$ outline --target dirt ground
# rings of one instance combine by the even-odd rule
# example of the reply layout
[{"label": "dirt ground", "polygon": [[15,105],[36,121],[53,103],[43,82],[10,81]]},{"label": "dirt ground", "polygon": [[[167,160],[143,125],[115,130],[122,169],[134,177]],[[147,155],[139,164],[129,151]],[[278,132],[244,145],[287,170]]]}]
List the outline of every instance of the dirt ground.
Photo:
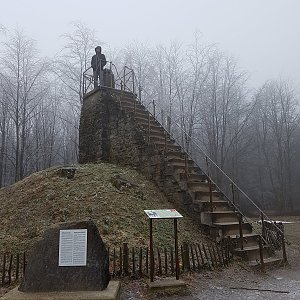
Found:
[{"label": "dirt ground", "polygon": [[269,269],[264,273],[248,268],[244,263],[237,263],[224,270],[211,272],[204,272],[196,274],[187,274],[182,277],[187,285],[187,290],[179,294],[165,293],[160,293],[152,294],[148,291],[147,284],[147,280],[136,282],[127,282],[123,284],[123,293],[122,300],[162,299],[169,300],[182,300],[211,299],[221,300],[224,299],[236,300],[245,299],[283,300],[288,299],[300,299],[300,248],[295,246],[288,246],[289,265],[278,268]]},{"label": "dirt ground", "polygon": [[[277,300],[300,299],[300,247],[293,245],[287,247],[288,254],[289,265],[271,269],[267,269],[265,273],[251,269],[241,262],[235,263],[229,267],[218,271],[207,271],[199,273],[184,274],[180,277],[187,283],[187,289],[179,293],[169,292],[151,293],[148,289],[148,279],[140,280],[126,280],[122,282],[122,300],[150,300],[154,299],[171,300],[194,300],[198,299],[219,300],[236,300],[245,299],[250,300],[254,299],[273,300]],[[0,288],[0,296],[8,290]]]}]

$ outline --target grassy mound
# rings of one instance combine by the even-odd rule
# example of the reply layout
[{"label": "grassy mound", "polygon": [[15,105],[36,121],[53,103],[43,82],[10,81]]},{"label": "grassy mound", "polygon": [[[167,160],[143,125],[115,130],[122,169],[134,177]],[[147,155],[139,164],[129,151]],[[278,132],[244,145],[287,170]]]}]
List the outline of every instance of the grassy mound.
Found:
[{"label": "grassy mound", "polygon": [[[107,244],[117,246],[124,242],[128,242],[132,246],[148,245],[149,223],[143,209],[175,208],[155,186],[134,170],[110,164],[100,163],[102,164],[79,165],[74,179],[69,179],[60,176],[59,167],[48,169],[34,174],[11,186],[0,189],[1,208],[0,215],[0,251],[20,251],[30,249],[35,241],[40,238],[46,228],[55,223],[70,221],[91,219],[95,221],[102,237]],[[192,220],[183,214],[184,218],[179,220],[179,242],[190,241],[199,242],[204,239],[197,225],[193,224]],[[161,220],[154,222],[155,241],[158,246],[173,244],[173,222]],[[119,178],[129,184],[119,185]]]}]

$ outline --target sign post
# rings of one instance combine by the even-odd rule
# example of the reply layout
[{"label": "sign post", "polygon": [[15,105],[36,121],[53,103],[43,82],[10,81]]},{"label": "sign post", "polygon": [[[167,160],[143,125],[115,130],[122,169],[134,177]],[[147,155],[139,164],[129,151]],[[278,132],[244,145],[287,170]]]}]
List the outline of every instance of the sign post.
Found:
[{"label": "sign post", "polygon": [[149,229],[150,233],[150,282],[154,282],[154,261],[153,240],[153,219],[172,219],[174,220],[174,224],[175,254],[175,260],[176,264],[175,268],[176,276],[176,280],[179,280],[179,265],[178,244],[178,231],[177,220],[178,218],[182,218],[183,216],[174,209],[164,209],[160,210],[144,210],[149,219],[149,223],[150,227]]}]

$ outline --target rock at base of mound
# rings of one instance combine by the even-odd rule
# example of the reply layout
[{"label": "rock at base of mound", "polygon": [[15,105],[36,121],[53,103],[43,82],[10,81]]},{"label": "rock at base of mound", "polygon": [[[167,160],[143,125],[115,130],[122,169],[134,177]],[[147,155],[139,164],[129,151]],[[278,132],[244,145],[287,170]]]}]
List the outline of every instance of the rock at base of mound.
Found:
[{"label": "rock at base of mound", "polygon": [[109,268],[109,256],[95,223],[91,221],[79,221],[81,222],[61,223],[54,226],[45,231],[43,238],[34,247],[25,270],[25,274],[20,286],[19,290],[23,292],[40,292],[63,291],[95,291],[104,290],[108,285],[110,279]]}]

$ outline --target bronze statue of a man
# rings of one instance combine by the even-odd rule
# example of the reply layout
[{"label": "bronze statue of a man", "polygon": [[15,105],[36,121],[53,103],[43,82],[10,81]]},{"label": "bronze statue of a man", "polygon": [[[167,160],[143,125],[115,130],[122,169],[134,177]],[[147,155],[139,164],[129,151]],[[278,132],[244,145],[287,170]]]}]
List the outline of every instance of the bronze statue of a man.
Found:
[{"label": "bronze statue of a man", "polygon": [[[94,88],[95,88],[99,85],[101,85],[99,86],[103,85],[103,69],[107,62],[106,59],[105,55],[101,52],[102,50],[101,46],[97,46],[95,49],[96,54],[92,56],[91,65],[93,69],[94,84]],[[99,83],[98,85],[98,78],[99,79]]]}]

